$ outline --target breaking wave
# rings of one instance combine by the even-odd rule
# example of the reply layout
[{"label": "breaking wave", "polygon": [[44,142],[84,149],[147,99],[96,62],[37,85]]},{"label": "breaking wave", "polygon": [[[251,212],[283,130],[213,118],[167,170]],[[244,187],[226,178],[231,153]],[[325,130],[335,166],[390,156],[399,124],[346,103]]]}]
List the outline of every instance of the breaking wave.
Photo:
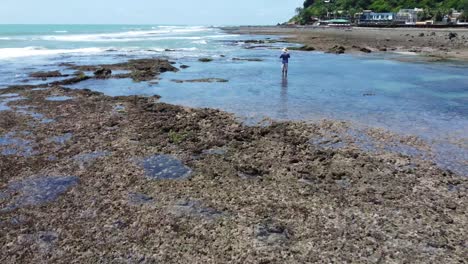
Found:
[{"label": "breaking wave", "polygon": [[35,56],[47,56],[63,54],[90,54],[104,52],[106,49],[98,48],[91,48],[69,49],[48,49],[40,47],[27,47],[23,48],[0,48],[0,59],[4,59],[24,57]]}]

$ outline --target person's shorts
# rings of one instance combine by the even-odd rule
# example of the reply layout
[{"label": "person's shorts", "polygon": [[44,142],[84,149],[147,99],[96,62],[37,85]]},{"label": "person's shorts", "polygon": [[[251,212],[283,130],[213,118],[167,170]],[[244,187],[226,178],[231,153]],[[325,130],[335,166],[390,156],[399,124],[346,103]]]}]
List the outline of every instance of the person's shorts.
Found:
[{"label": "person's shorts", "polygon": [[282,63],[282,68],[286,70],[288,69],[288,63]]}]

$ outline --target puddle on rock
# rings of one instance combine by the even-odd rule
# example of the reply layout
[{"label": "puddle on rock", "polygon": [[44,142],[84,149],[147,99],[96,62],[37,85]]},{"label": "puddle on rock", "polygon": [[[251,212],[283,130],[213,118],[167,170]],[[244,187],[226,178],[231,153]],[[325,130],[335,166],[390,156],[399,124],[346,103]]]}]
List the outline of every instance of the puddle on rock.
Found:
[{"label": "puddle on rock", "polygon": [[51,138],[50,138],[49,142],[51,142],[59,144],[64,144],[72,138],[72,133],[66,133],[60,136],[55,136]]},{"label": "puddle on rock", "polygon": [[13,199],[7,207],[2,209],[2,211],[7,211],[28,206],[40,205],[54,201],[60,195],[66,192],[70,188],[78,183],[78,177],[72,176],[45,176],[43,177],[36,177],[10,183],[5,191],[2,193]]},{"label": "puddle on rock", "polygon": [[33,147],[31,145],[31,141],[16,137],[14,132],[9,132],[11,133],[8,133],[2,137],[0,137],[0,145],[1,155],[17,155],[25,157],[29,157],[33,155],[34,155]]},{"label": "puddle on rock", "polygon": [[151,156],[140,161],[139,165],[143,167],[145,171],[146,176],[151,179],[184,179],[189,177],[192,171],[189,167],[185,166],[181,161],[169,155],[154,155],[156,156]]},{"label": "puddle on rock", "polygon": [[76,162],[81,166],[88,166],[95,162],[98,158],[105,157],[109,155],[110,153],[106,151],[95,151],[95,152],[80,154],[74,156],[73,159]]},{"label": "puddle on rock", "polygon": [[73,98],[74,97],[64,96],[50,96],[46,98],[46,100],[51,101],[61,101],[72,100]]},{"label": "puddle on rock", "polygon": [[[8,103],[11,102],[20,100],[24,100],[27,98],[19,96],[17,97],[0,97],[0,111],[7,111],[11,110],[11,107],[8,106]],[[16,95],[15,93],[14,95]]]},{"label": "puddle on rock", "polygon": [[129,193],[128,198],[130,204],[136,205],[140,205],[149,203],[153,201],[154,200],[153,197],[151,197],[142,193]]},{"label": "puddle on rock", "polygon": [[212,149],[204,150],[203,149],[202,154],[207,155],[225,155],[227,151],[226,149],[220,148],[214,148]]},{"label": "puddle on rock", "polygon": [[124,105],[118,104],[119,105],[115,105],[113,108],[114,111],[120,113],[125,113],[126,111],[126,107]]},{"label": "puddle on rock", "polygon": [[50,89],[48,88],[35,88],[31,89],[31,91],[42,91]]},{"label": "puddle on rock", "polygon": [[20,95],[16,93],[9,93],[5,94],[1,94],[0,97],[4,98],[7,97],[19,97]]},{"label": "puddle on rock", "polygon": [[43,114],[31,111],[25,110],[30,108],[28,106],[24,106],[22,107],[16,107],[20,109],[20,110],[15,111],[17,112],[26,115],[31,116],[32,118],[40,120],[41,123],[45,124],[55,122],[55,120],[53,119],[45,118],[45,116]]},{"label": "puddle on rock", "polygon": [[239,119],[239,120],[243,125],[251,127],[267,127],[272,125],[273,123],[272,119],[266,116],[262,115],[256,116],[258,115],[252,115],[250,116],[244,116],[240,118]]},{"label": "puddle on rock", "polygon": [[320,147],[328,149],[328,148],[333,149],[338,149],[342,148],[346,146],[345,142],[344,142],[338,137],[327,138],[321,137],[323,138],[314,138],[309,140],[309,144],[320,146]]}]

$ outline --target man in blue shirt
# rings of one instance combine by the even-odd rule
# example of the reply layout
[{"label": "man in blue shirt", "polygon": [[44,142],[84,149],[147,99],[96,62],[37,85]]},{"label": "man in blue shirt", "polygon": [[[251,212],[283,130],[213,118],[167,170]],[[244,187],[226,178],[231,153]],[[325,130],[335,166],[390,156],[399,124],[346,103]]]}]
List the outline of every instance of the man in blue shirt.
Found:
[{"label": "man in blue shirt", "polygon": [[284,47],[283,52],[280,57],[282,60],[282,72],[283,76],[287,76],[288,70],[288,64],[290,56],[290,55],[287,48],[285,48]]}]

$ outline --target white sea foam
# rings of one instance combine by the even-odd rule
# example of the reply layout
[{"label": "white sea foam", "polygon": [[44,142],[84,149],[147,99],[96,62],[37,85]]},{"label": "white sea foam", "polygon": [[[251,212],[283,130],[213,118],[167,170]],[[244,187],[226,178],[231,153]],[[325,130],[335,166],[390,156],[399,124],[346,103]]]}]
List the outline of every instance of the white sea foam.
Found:
[{"label": "white sea foam", "polygon": [[193,33],[198,32],[209,31],[213,29],[203,27],[171,28],[166,28],[154,30],[139,30],[122,32],[112,33],[88,34],[56,35],[50,35],[37,37],[36,40],[58,41],[81,42],[120,42],[141,41],[148,40],[171,39],[198,39],[201,37],[184,37],[183,34]]},{"label": "white sea foam", "polygon": [[196,40],[198,41],[194,41],[191,43],[197,44],[201,44],[206,45],[207,43],[207,41],[205,40]]},{"label": "white sea foam", "polygon": [[205,37],[208,38],[223,38],[234,37],[238,37],[241,35],[233,34],[221,34],[223,35],[219,34],[221,35],[210,35]]},{"label": "white sea foam", "polygon": [[47,56],[63,54],[91,54],[103,52],[105,51],[105,49],[99,48],[92,48],[70,49],[47,49],[39,47],[27,47],[23,48],[4,48],[0,49],[0,59],[7,59],[24,57],[37,56]]},{"label": "white sea foam", "polygon": [[199,49],[195,47],[190,47],[192,48],[180,48],[180,50],[185,51],[195,51]]},{"label": "white sea foam", "polygon": [[68,33],[68,31],[64,30],[60,30],[56,31],[53,32],[57,33]]}]

